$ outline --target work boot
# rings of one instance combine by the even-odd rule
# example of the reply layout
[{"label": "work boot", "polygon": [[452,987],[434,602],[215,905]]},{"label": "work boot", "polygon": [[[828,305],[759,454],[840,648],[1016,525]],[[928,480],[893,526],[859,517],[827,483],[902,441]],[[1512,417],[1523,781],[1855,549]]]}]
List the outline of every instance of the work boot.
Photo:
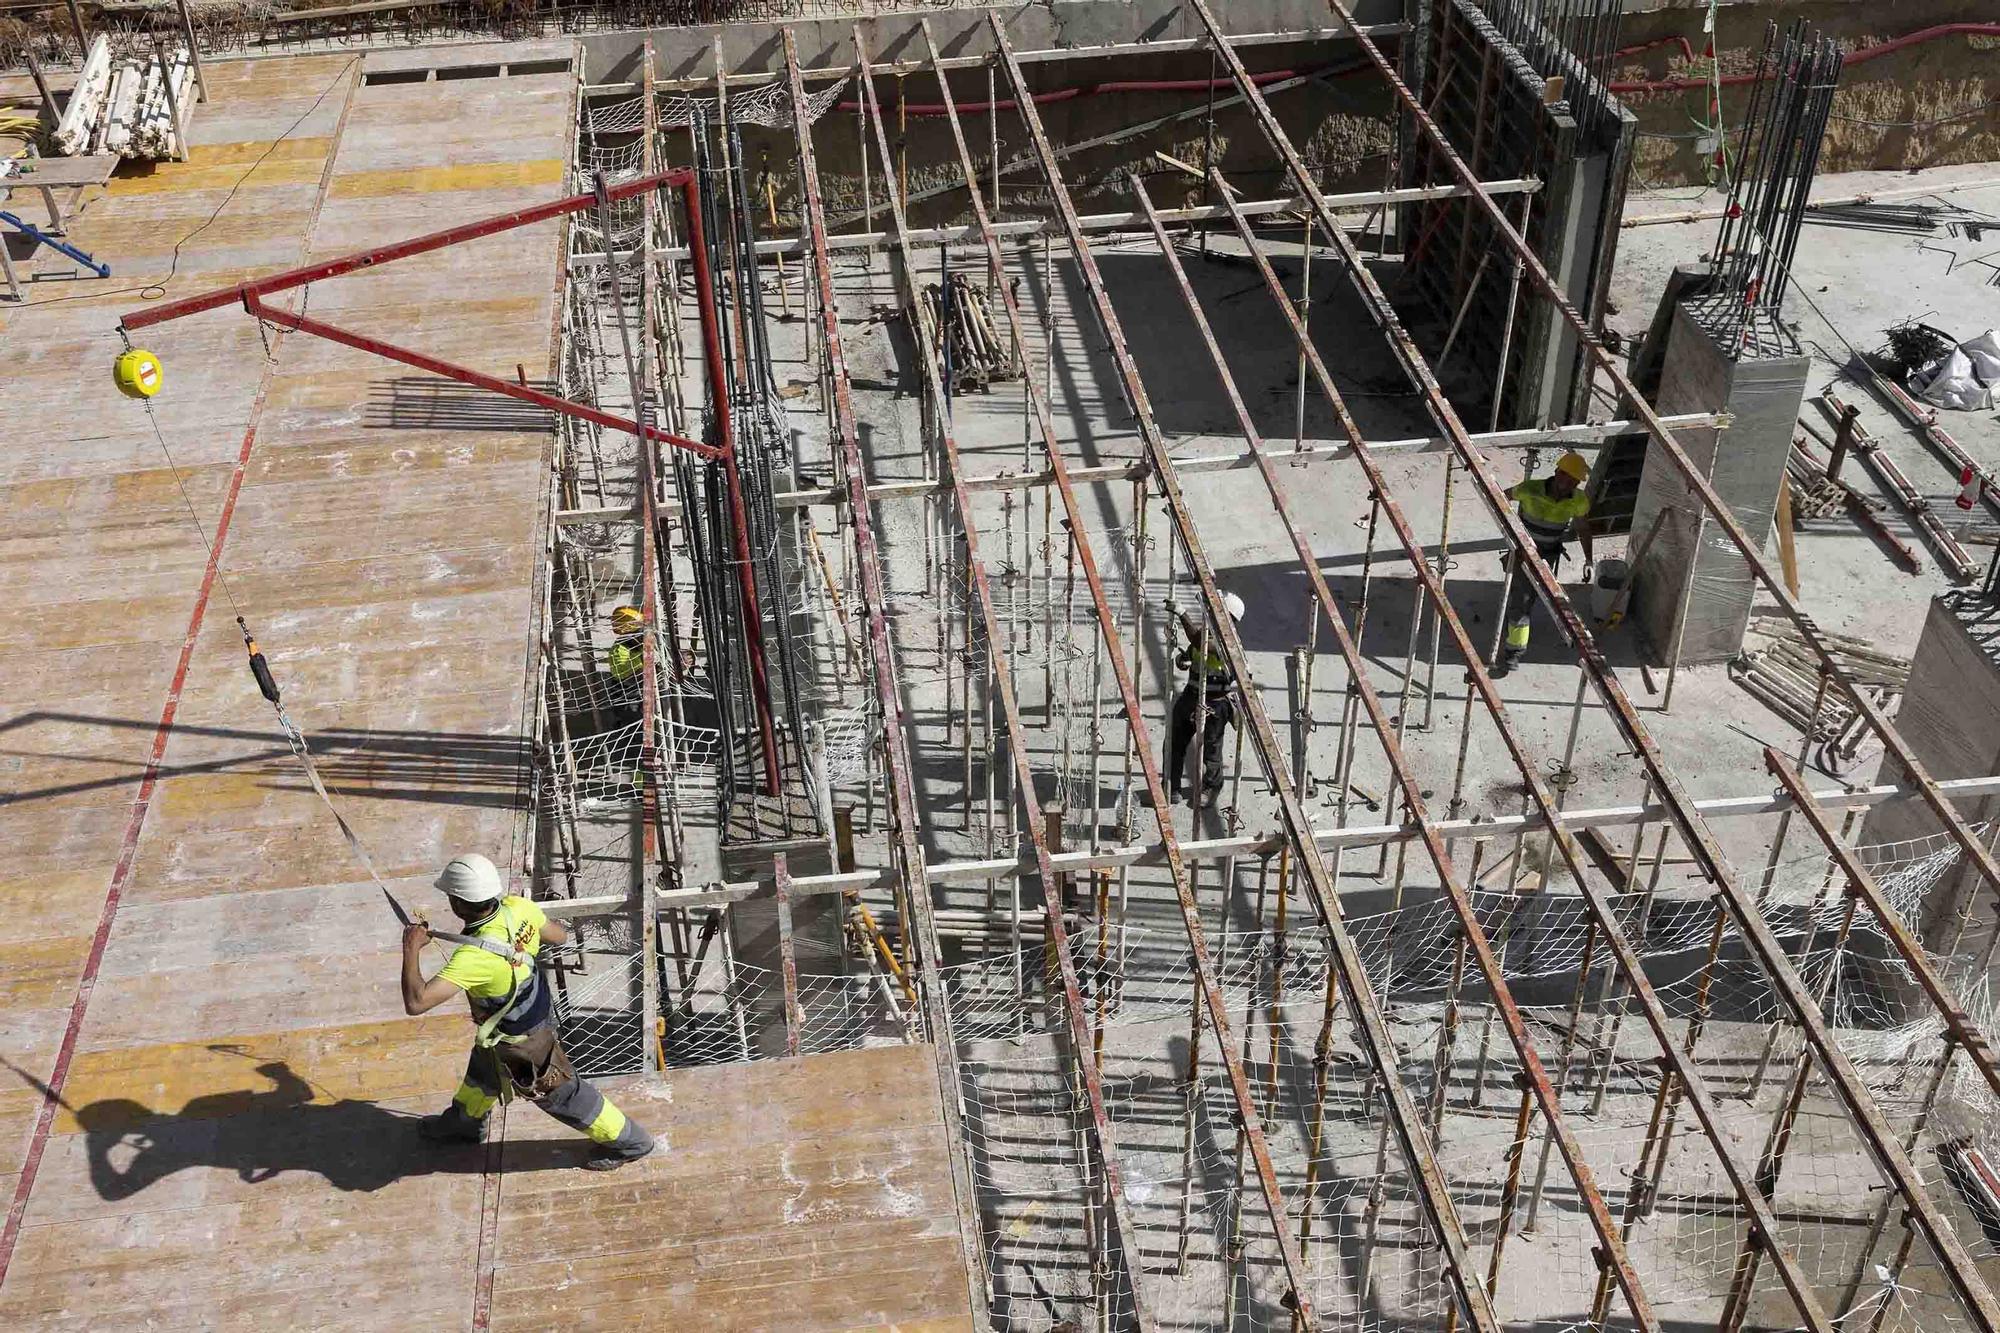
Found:
[{"label": "work boot", "polygon": [[628,1154],[611,1147],[598,1147],[582,1165],[584,1169],[599,1172],[613,1171],[631,1162],[637,1161],[649,1155],[657,1149],[657,1142],[648,1138],[642,1149]]},{"label": "work boot", "polygon": [[1497,680],[1510,674],[1518,663],[1521,655],[1517,653],[1503,653],[1491,669],[1490,674],[1492,678]]},{"label": "work boot", "polygon": [[484,1142],[486,1125],[483,1119],[474,1119],[455,1103],[444,1112],[423,1117],[418,1124],[419,1135],[424,1141],[441,1144],[476,1144]]}]

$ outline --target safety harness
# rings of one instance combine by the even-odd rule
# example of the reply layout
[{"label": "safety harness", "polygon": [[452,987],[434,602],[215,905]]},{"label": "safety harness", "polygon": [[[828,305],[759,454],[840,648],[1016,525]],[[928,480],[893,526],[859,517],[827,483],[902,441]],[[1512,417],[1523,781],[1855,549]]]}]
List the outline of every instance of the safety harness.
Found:
[{"label": "safety harness", "polygon": [[1522,525],[1536,545],[1538,554],[1552,566],[1560,564],[1565,554],[1565,544],[1571,536],[1574,523],[1589,514],[1589,500],[1579,491],[1560,498],[1548,492],[1546,480],[1530,477],[1517,484],[1511,491]]},{"label": "safety harness", "polygon": [[[515,1044],[525,1039],[526,1034],[508,1034],[499,1031],[500,1025],[510,1019],[527,1014],[540,999],[540,974],[532,967],[532,959],[527,959],[527,981],[524,992],[522,981],[522,961],[526,955],[510,947],[504,951],[509,957],[510,986],[508,992],[491,1014],[480,1022],[475,1035],[476,1044],[483,1048],[501,1044]],[[507,940],[512,941],[517,934],[511,917],[503,903],[496,908]],[[498,953],[493,942],[477,936],[465,937]]]}]

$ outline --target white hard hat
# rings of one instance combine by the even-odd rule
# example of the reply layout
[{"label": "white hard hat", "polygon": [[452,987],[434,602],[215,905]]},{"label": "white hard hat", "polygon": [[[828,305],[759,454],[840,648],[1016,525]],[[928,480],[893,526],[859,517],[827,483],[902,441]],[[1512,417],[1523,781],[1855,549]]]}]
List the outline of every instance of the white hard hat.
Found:
[{"label": "white hard hat", "polygon": [[1237,595],[1231,592],[1224,592],[1222,596],[1223,604],[1233,622],[1241,623],[1246,613],[1246,606],[1242,599]]},{"label": "white hard hat", "polygon": [[468,853],[453,858],[442,870],[434,883],[435,887],[457,901],[474,904],[496,901],[503,896],[503,883],[498,870],[489,859],[479,853]]}]

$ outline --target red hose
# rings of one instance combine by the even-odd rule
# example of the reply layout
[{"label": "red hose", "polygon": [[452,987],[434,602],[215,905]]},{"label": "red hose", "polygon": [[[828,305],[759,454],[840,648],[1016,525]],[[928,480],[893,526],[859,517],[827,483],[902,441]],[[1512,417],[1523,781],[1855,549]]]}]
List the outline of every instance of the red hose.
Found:
[{"label": "red hose", "polygon": [[[1954,35],[2000,36],[2000,23],[1959,22],[1929,27],[1847,54],[1845,64],[1851,66],[1869,61],[1907,47]],[[1711,86],[1711,79],[1690,76],[1658,80],[1615,83],[1609,85],[1611,93],[1621,95],[1656,93],[1699,89]],[[1725,75],[1719,80],[1720,86],[1738,86],[1755,82],[1754,73]]]},{"label": "red hose", "polygon": [[1678,34],[1672,34],[1618,49],[1612,55],[1612,60],[1636,54],[1665,45],[1678,45],[1681,49],[1684,58],[1691,62],[1697,57],[1688,37]]},{"label": "red hose", "polygon": [[[1033,101],[1039,106],[1082,97],[1118,93],[1154,93],[1203,92],[1235,87],[1233,78],[1224,77],[1214,79],[1144,80],[1107,81],[1050,90],[1034,94]],[[940,117],[948,114],[946,103],[888,103],[883,106],[884,114],[898,108],[902,114],[914,117]],[[1297,77],[1326,73],[1332,66],[1320,66],[1302,70],[1276,70],[1251,75],[1251,82],[1259,87]],[[1019,104],[1017,99],[1002,99],[997,101],[957,102],[953,105],[960,114],[1015,110]],[[1335,70],[1327,77],[1344,78],[1369,69],[1369,65],[1358,63],[1352,67]],[[837,105],[841,111],[853,111],[862,107],[859,101],[843,101]]]},{"label": "red hose", "polygon": [[[1033,101],[1039,106],[1085,97],[1116,93],[1204,92],[1233,86],[1233,78],[1108,81],[1054,89],[1034,94]],[[2000,23],[1960,22],[1933,26],[1851,52],[1845,59],[1848,66],[1864,63],[1905,48],[1953,35],[2000,36]],[[1611,83],[1608,90],[1617,95],[1650,94],[1706,88],[1713,82],[1705,77],[1685,76],[1672,78]],[[1688,38],[1674,34],[1615,51],[1614,59],[1664,45],[1678,44],[1688,60],[1696,58]],[[1261,86],[1304,75],[1325,74],[1331,67],[1322,66],[1311,69],[1270,71],[1250,76],[1253,84]],[[992,101],[956,102],[956,110],[962,114],[1013,110],[1020,104],[1014,98]],[[910,103],[901,105],[903,115],[919,117],[945,116],[948,110],[944,103]],[[1755,82],[1754,73],[1723,75],[1719,86],[1739,86]],[[1345,78],[1372,67],[1361,64],[1331,72],[1327,77]],[[853,112],[861,108],[859,101],[841,101],[838,109]]]}]

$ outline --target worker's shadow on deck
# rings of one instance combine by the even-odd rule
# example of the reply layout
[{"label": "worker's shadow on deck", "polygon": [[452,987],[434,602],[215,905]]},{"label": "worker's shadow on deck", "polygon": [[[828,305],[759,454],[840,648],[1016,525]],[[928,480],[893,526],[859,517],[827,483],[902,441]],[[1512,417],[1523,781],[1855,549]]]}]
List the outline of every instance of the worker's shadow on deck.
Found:
[{"label": "worker's shadow on deck", "polygon": [[[101,1198],[115,1202],[137,1195],[178,1172],[193,1169],[232,1170],[247,1184],[262,1184],[288,1173],[315,1173],[340,1192],[374,1192],[407,1177],[427,1175],[480,1175],[487,1165],[488,1150],[476,1145],[435,1145],[419,1139],[417,1117],[361,1099],[316,1100],[314,1087],[282,1061],[258,1065],[256,1071],[274,1084],[269,1091],[236,1090],[193,1098],[177,1113],[163,1114],[129,1098],[108,1098],[72,1109],[85,1134],[91,1183]],[[582,1140],[516,1140],[506,1144],[501,1163],[507,1173],[575,1167],[587,1159],[591,1144]]]}]

